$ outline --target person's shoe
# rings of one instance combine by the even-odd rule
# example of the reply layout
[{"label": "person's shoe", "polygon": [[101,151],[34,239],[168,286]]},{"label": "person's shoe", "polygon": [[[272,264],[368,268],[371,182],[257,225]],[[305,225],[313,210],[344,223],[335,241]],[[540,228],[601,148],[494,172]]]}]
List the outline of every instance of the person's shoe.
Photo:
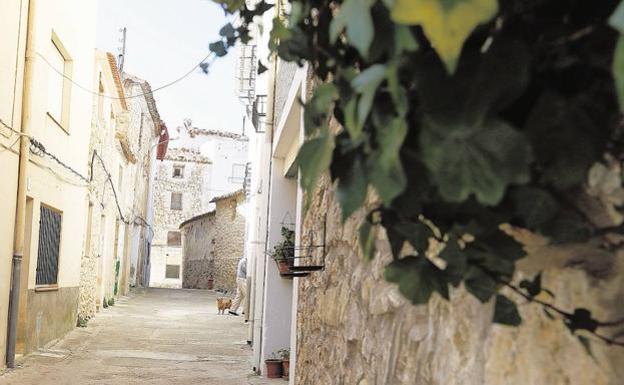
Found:
[{"label": "person's shoe", "polygon": [[240,315],[236,312],[230,310],[229,313],[231,315],[237,316]]}]

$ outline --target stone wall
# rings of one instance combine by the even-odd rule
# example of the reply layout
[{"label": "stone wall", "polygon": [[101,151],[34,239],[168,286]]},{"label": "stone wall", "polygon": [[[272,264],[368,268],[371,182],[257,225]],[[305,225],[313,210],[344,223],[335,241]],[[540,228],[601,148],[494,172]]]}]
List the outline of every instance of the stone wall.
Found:
[{"label": "stone wall", "polygon": [[182,284],[184,288],[206,289],[209,287],[208,280],[213,278],[213,273],[215,256],[214,249],[215,238],[214,237],[215,211],[212,211],[187,222],[181,226],[183,238],[183,279]]},{"label": "stone wall", "polygon": [[236,290],[236,271],[238,263],[244,252],[245,222],[245,218],[237,211],[237,207],[245,201],[245,193],[241,190],[223,199],[217,198],[216,203],[215,228],[214,233],[215,242],[214,247],[215,258],[214,267],[214,285],[215,289],[223,289],[233,292]]},{"label": "stone wall", "polygon": [[245,201],[244,191],[240,190],[214,199],[216,206],[215,210],[186,221],[181,225],[183,240],[183,271],[183,287],[204,289],[208,287],[208,279],[213,278],[213,288],[223,290],[232,293],[236,290],[236,271],[238,263],[244,252],[245,218],[237,211],[237,207]]},{"label": "stone wall", "polygon": [[[514,328],[492,324],[493,303],[482,304],[462,289],[452,290],[450,303],[435,295],[427,305],[412,306],[398,291],[395,285],[386,282],[383,277],[384,266],[392,259],[386,238],[382,233],[377,241],[378,253],[370,264],[363,261],[358,248],[358,228],[363,216],[361,212],[341,225],[340,212],[333,193],[326,182],[314,195],[303,224],[302,234],[321,234],[325,214],[328,219],[326,268],[300,280],[298,298],[296,384],[305,385],[344,384],[371,385],[375,384],[470,385],[518,385],[533,384],[620,385],[624,374],[624,348],[608,347],[599,342],[591,343],[595,359],[590,356],[559,320],[550,320],[539,306],[520,303],[519,309],[524,321],[520,327]],[[556,305],[568,309],[578,306],[588,307],[599,319],[621,319],[624,314],[621,298],[624,293],[624,253],[604,251],[592,244],[556,248],[540,242],[519,265],[519,275],[531,276],[538,271],[543,271],[544,286],[556,292]]]}]

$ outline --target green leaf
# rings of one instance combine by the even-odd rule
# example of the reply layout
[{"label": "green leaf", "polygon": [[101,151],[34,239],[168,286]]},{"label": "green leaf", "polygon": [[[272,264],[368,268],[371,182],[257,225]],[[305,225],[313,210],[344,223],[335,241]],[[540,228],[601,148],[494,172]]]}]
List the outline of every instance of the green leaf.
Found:
[{"label": "green leaf", "polygon": [[305,135],[308,136],[314,134],[318,129],[327,123],[327,117],[332,108],[334,102],[338,97],[338,90],[334,84],[330,83],[324,83],[315,88],[313,96],[306,104],[304,112],[304,123]]},{"label": "green leaf", "polygon": [[400,54],[403,52],[412,52],[416,51],[419,47],[418,43],[408,26],[397,24],[396,23],[394,27],[395,45],[395,50],[396,54]]},{"label": "green leaf", "polygon": [[[620,110],[624,111],[624,37],[620,36],[617,42],[614,53],[613,64],[612,70],[615,81],[615,85],[620,106]],[[624,7],[622,6],[623,2],[618,8],[618,12],[622,13],[621,18],[624,19]],[[620,21],[624,24],[624,20]]]},{"label": "green leaf", "polygon": [[220,29],[219,34],[224,37],[229,38],[235,37],[234,36],[236,31],[231,23],[228,23]]},{"label": "green leaf", "polygon": [[392,226],[394,231],[396,231],[402,238],[407,240],[422,256],[427,249],[429,242],[429,238],[433,236],[433,232],[428,226],[421,222],[403,221]]},{"label": "green leaf", "polygon": [[[367,190],[368,184],[364,169],[359,156],[356,156],[352,163],[347,164],[349,167],[341,172],[338,181],[336,194],[342,209],[342,220],[344,221],[364,204],[367,194]],[[332,169],[334,169],[336,161],[332,162]]]},{"label": "green leaf", "polygon": [[512,301],[506,297],[502,295],[497,295],[495,305],[493,322],[505,325],[514,326],[518,326],[523,322],[518,312],[516,304]]},{"label": "green leaf", "polygon": [[368,221],[364,221],[361,225],[359,231],[359,242],[362,252],[364,258],[368,261],[372,260],[374,256],[375,250],[375,246],[378,230],[378,226],[372,224]]},{"label": "green leaf", "polygon": [[624,34],[624,3],[620,1],[620,3],[611,16],[608,21],[609,25],[616,29],[621,33]]},{"label": "green leaf", "polygon": [[468,292],[470,293],[483,303],[487,302],[497,291],[496,283],[490,276],[486,274],[479,268],[471,266],[468,270],[465,279],[464,284]]},{"label": "green leaf", "polygon": [[444,272],[449,278],[449,282],[454,286],[458,285],[464,277],[468,268],[467,256],[460,248],[456,239],[452,238],[447,243],[445,247],[439,256],[448,263]]},{"label": "green leaf", "polygon": [[523,186],[514,190],[511,195],[514,206],[514,213],[523,220],[523,224],[529,229],[533,230],[537,229],[542,225],[555,217],[560,208],[558,203],[548,191],[533,187]]},{"label": "green leaf", "polygon": [[425,34],[438,54],[445,64],[449,74],[454,72],[464,42],[479,24],[489,21],[498,12],[498,0],[395,0],[391,15],[397,23],[412,25],[421,25]]},{"label": "green leaf", "polygon": [[395,118],[388,123],[385,127],[376,126],[376,134],[379,147],[374,153],[370,155],[368,166],[370,182],[375,188],[383,202],[387,204],[391,203],[393,199],[403,192],[407,184],[407,180],[403,169],[403,165],[400,158],[400,150],[406,137],[408,128],[404,119],[399,118]]},{"label": "green leaf", "polygon": [[323,172],[327,170],[331,162],[334,145],[334,138],[329,132],[324,132],[319,136],[305,141],[299,151],[297,159],[301,173],[301,185],[304,190],[309,193],[313,191],[320,176]]},{"label": "green leaf", "polygon": [[478,201],[487,205],[495,205],[500,202],[508,185],[516,183],[525,183],[530,179],[529,164],[532,159],[529,143],[523,134],[501,121],[492,119],[474,127],[445,125],[430,121],[426,124],[421,133],[420,140],[423,153],[423,161],[438,185],[440,193],[444,199],[450,202],[461,202],[465,200],[474,193]]},{"label": "green leaf", "polygon": [[426,304],[434,291],[439,293],[445,299],[449,299],[448,284],[443,273],[425,257],[417,257],[412,256],[397,260],[386,266],[385,273],[385,277],[387,281],[399,284],[399,291],[414,304]]},{"label": "green leaf", "polygon": [[403,118],[407,114],[408,106],[408,100],[407,94],[404,88],[401,84],[399,77],[398,70],[398,66],[396,62],[388,66],[387,75],[388,84],[388,88],[399,117]]},{"label": "green leaf", "polygon": [[209,45],[209,50],[214,53],[219,57],[225,56],[227,54],[227,50],[223,41],[218,41],[210,44]]},{"label": "green leaf", "polygon": [[363,71],[356,77],[352,80],[351,84],[354,89],[360,96],[357,108],[357,122],[358,130],[360,130],[369,114],[371,109],[376,92],[379,87],[386,77],[387,71],[386,65],[376,64]]},{"label": "green leaf", "polygon": [[370,46],[374,37],[374,26],[371,12],[371,8],[375,1],[373,0],[345,0],[342,4],[337,14],[331,22],[329,30],[330,36],[330,41],[333,45],[337,40],[341,32],[346,28],[346,35],[349,43],[358,50],[362,57],[367,58]]}]

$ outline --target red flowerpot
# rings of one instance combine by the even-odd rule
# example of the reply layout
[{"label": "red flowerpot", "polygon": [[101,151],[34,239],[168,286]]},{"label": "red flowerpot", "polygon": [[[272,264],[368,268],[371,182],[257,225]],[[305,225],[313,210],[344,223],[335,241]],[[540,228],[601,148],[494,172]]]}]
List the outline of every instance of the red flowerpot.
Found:
[{"label": "red flowerpot", "polygon": [[268,359],[270,360],[265,360],[265,364],[267,369],[266,374],[267,378],[281,378],[282,374],[282,361],[280,360]]},{"label": "red flowerpot", "polygon": [[289,375],[289,359],[284,359],[282,362],[283,372],[282,377],[286,379],[288,379]]},{"label": "red flowerpot", "polygon": [[213,288],[214,280],[212,279],[208,279],[207,284],[207,288],[208,290],[212,290]]},{"label": "red flowerpot", "polygon": [[288,261],[286,260],[279,260],[278,262],[277,260],[279,272],[282,273],[289,273],[290,271],[290,265]]}]

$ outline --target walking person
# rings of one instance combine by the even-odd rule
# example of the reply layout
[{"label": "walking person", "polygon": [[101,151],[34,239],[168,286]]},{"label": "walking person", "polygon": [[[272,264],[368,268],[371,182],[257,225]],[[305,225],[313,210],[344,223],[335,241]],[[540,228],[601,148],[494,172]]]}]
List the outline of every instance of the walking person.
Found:
[{"label": "walking person", "polygon": [[244,255],[240,260],[237,267],[237,276],[236,281],[237,285],[237,289],[235,298],[231,308],[228,313],[232,315],[238,316],[238,309],[241,303],[245,300],[247,288],[247,279],[246,275],[247,259]]}]

